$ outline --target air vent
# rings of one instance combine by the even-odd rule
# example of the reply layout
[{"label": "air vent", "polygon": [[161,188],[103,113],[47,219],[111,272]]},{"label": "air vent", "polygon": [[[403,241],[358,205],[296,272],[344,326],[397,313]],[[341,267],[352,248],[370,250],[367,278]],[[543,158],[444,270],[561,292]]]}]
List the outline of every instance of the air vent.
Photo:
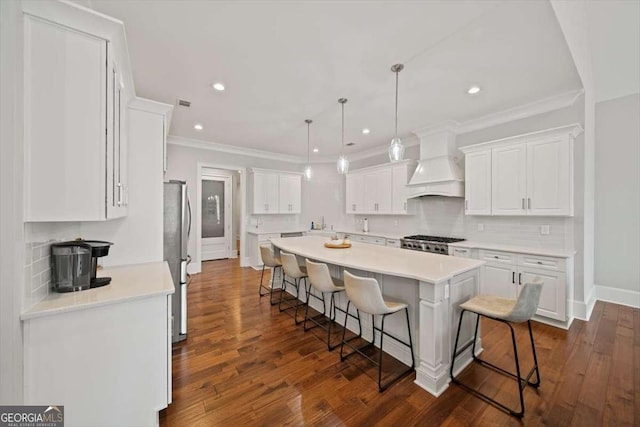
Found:
[{"label": "air vent", "polygon": [[189,108],[191,104],[191,102],[186,100],[178,99],[177,105],[185,107]]},{"label": "air vent", "polygon": [[346,143],[345,145],[350,147],[356,145],[354,142],[348,142],[350,143]]}]

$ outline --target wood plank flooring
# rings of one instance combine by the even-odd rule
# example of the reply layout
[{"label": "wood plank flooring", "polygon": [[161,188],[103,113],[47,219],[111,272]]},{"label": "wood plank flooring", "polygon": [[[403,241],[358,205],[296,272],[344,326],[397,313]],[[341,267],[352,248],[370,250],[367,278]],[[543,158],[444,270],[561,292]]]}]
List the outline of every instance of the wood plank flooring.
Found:
[{"label": "wood plank flooring", "polygon": [[[173,403],[160,414],[161,426],[275,426],[280,425],[311,426],[488,426],[636,426],[640,425],[640,310],[598,301],[589,322],[575,321],[568,332],[534,322],[534,331],[542,379],[540,389],[525,389],[526,414],[523,420],[513,418],[453,385],[437,400],[413,383],[415,374],[405,378],[382,394],[377,391],[376,370],[354,356],[341,363],[338,350],[327,352],[324,331],[314,330],[305,333],[300,325],[296,327],[291,317],[269,304],[268,297],[258,298],[259,272],[249,268],[239,268],[237,260],[203,262],[203,273],[194,276],[189,289],[189,311],[188,340],[173,347]],[[481,367],[474,367],[463,372],[464,379],[511,406],[517,403],[516,383]],[[510,337],[502,324],[483,322],[483,357],[511,367]],[[522,370],[528,371],[531,359],[525,328],[517,328]]]}]

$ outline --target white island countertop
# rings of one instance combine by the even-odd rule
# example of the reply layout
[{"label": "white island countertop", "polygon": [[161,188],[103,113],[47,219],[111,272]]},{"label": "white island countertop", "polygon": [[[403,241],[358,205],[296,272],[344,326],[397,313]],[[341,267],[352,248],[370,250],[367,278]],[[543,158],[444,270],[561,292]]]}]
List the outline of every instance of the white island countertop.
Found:
[{"label": "white island countertop", "polygon": [[149,263],[105,268],[98,271],[97,277],[113,277],[109,285],[77,292],[59,293],[53,291],[43,300],[21,314],[22,320],[91,308],[154,296],[171,294],[175,292],[175,288],[167,262]]},{"label": "white island countertop", "polygon": [[304,236],[306,237],[282,238],[272,239],[271,243],[282,250],[304,257],[330,264],[376,273],[407,278],[433,283],[437,283],[448,280],[455,276],[477,268],[484,264],[484,261],[429,253],[391,247],[352,242],[352,247],[345,249],[333,249],[324,247],[324,243],[329,241],[327,237],[315,236]]},{"label": "white island countertop", "polygon": [[305,233],[309,231],[308,229],[296,228],[292,228],[294,229],[281,229],[269,230],[255,229],[251,229],[247,231],[248,234],[259,235],[272,234],[295,233]]}]

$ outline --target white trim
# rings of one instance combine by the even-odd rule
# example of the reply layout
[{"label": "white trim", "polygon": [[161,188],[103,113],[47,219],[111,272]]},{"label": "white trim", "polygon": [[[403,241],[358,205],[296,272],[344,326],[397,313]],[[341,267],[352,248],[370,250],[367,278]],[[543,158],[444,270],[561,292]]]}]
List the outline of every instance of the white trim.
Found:
[{"label": "white trim", "polygon": [[[241,201],[240,228],[240,266],[245,267],[250,265],[246,246],[247,238],[246,229],[247,207],[247,201],[246,197],[247,193],[247,168],[243,166],[197,162],[197,181],[196,185],[197,191],[197,196],[201,195],[201,182],[202,170],[206,168],[228,170],[234,170],[240,172],[240,192],[239,196]],[[196,216],[196,258],[192,264],[194,269],[190,274],[201,273],[201,248],[202,244],[201,239],[201,218],[199,214],[201,210],[200,202],[200,197],[197,197],[196,204],[196,209],[198,213]]]},{"label": "white trim", "polygon": [[612,303],[618,304],[635,308],[640,308],[640,292],[623,289],[598,285],[594,285],[597,300]]},{"label": "white trim", "polygon": [[249,173],[254,173],[258,172],[267,173],[274,173],[287,175],[296,175],[300,176],[304,175],[302,172],[288,171],[277,170],[260,168],[255,168],[251,167],[247,169]]},{"label": "white trim", "polygon": [[493,113],[463,122],[459,124],[459,133],[467,133],[518,120],[553,111],[573,106],[585,91],[581,89],[576,91],[572,91],[556,95],[519,106]]},{"label": "white trim", "polygon": [[157,114],[164,115],[171,114],[174,108],[173,105],[163,103],[156,101],[138,97],[136,97],[131,100],[129,104],[129,108],[135,109]]},{"label": "white trim", "polygon": [[[241,155],[268,159],[301,164],[306,162],[306,158],[261,150],[234,146],[201,140],[181,137],[170,135],[167,142],[170,144],[190,148],[208,150]],[[222,168],[228,168],[230,167],[224,166]]]},{"label": "white trim", "polygon": [[573,310],[574,318],[586,321],[589,321],[594,307],[596,302],[596,296],[595,287],[594,287],[587,298],[585,298],[585,301],[573,301]]}]

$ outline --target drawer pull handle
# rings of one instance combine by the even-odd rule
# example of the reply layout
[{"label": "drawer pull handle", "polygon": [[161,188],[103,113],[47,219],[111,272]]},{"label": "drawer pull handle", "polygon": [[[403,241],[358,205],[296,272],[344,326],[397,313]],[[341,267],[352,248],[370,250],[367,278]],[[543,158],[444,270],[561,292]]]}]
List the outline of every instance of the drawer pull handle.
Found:
[{"label": "drawer pull handle", "polygon": [[543,263],[541,261],[537,261],[537,265],[538,264],[542,265]]},{"label": "drawer pull handle", "polygon": [[494,256],[495,259],[499,259],[499,257],[498,256]]}]

